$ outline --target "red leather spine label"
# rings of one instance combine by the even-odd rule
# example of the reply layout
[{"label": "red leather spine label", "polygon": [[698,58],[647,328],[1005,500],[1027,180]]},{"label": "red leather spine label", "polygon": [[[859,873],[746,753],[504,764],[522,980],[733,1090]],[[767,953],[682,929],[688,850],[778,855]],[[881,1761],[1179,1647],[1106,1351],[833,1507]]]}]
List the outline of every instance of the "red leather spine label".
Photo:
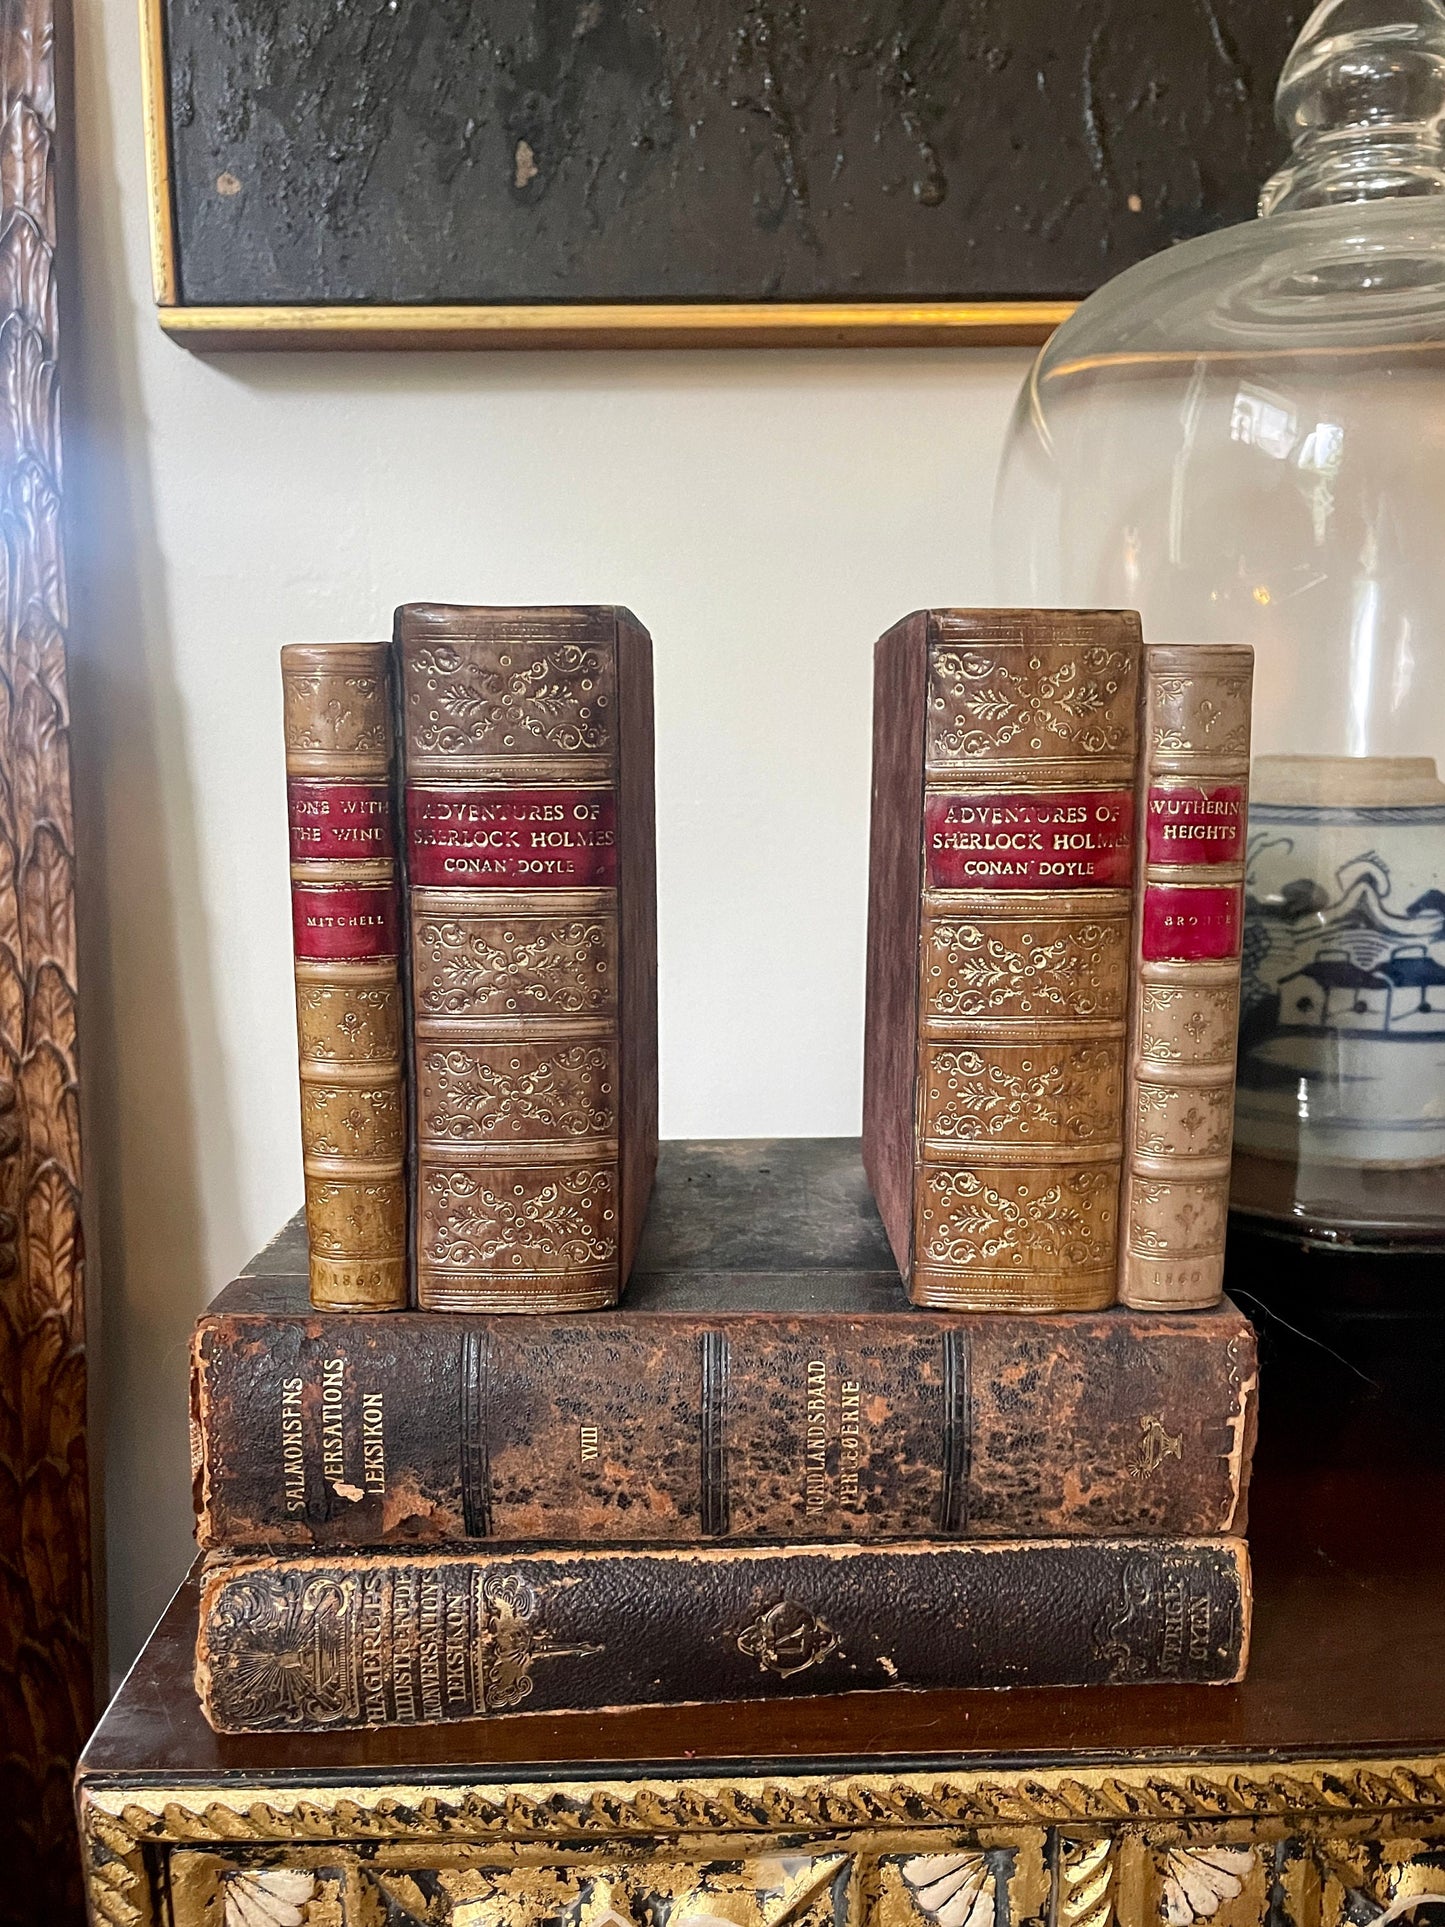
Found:
[{"label": "red leather spine label", "polygon": [[1183,962],[1231,960],[1239,956],[1241,929],[1241,891],[1236,887],[1203,887],[1191,885],[1149,884],[1145,891],[1142,921],[1142,955],[1145,962],[1177,961]]},{"label": "red leather spine label", "polygon": [[399,923],[395,890],[390,884],[329,886],[306,883],[292,883],[293,938],[296,958],[308,960],[363,960],[397,955]]},{"label": "red leather spine label", "polygon": [[291,777],[287,785],[291,861],[303,862],[321,859],[384,860],[394,858],[389,791],[384,783],[354,782]]},{"label": "red leather spine label", "polygon": [[1150,865],[1211,866],[1240,861],[1244,848],[1245,818],[1244,790],[1240,785],[1221,785],[1209,788],[1151,787],[1148,793],[1146,829],[1146,858]]},{"label": "red leather spine label", "polygon": [[934,889],[1003,890],[1071,890],[1130,885],[1133,874],[1133,795],[1124,789],[959,795],[931,793],[925,797],[926,885]]},{"label": "red leather spine label", "polygon": [[410,785],[406,799],[410,883],[416,886],[527,890],[609,888],[616,884],[615,799],[611,791],[576,789],[463,789],[452,786]]}]

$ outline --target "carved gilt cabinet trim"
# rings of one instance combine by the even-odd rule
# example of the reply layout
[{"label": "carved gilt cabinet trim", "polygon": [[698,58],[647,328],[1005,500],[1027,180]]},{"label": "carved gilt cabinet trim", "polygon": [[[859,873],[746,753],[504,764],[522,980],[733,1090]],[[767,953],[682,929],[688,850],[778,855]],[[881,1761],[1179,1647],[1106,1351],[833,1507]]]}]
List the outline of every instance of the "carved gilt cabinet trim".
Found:
[{"label": "carved gilt cabinet trim", "polygon": [[1409,1918],[1424,1899],[1445,1897],[1445,1760],[1432,1756],[1389,1760],[1061,1767],[1017,1775],[949,1770],[472,1784],[418,1781],[385,1785],[84,1786],[80,1800],[93,1912],[112,1927],[348,1927],[370,1921],[443,1927],[643,1927],[718,1919],[742,1927],[1020,1927],[1027,1921],[1098,1927],[1158,1921],[1169,1927],[1350,1927]]}]

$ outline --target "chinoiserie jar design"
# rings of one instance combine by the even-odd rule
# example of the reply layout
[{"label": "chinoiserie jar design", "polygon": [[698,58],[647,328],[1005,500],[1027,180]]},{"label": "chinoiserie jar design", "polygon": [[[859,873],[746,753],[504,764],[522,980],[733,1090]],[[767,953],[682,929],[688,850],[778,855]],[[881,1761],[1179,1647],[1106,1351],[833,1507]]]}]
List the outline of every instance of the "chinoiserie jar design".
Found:
[{"label": "chinoiserie jar design", "polygon": [[1088,298],[1042,349],[1019,396],[994,503],[994,597],[1002,602],[1137,608],[1146,640],[1169,644],[1248,643],[1254,652],[1252,839],[1232,1208],[1321,1247],[1445,1248],[1445,1038],[1441,1037],[1445,845],[1445,497],[1445,0],[1326,0],[1309,15],[1279,81],[1276,110],[1288,154],[1261,191],[1259,219],[1187,240],[1124,272]]},{"label": "chinoiserie jar design", "polygon": [[1430,758],[1267,756],[1256,761],[1250,810],[1236,1135],[1239,1146],[1275,1158],[1295,1159],[1306,1132],[1314,1159],[1404,1168],[1445,1161],[1445,789]]}]

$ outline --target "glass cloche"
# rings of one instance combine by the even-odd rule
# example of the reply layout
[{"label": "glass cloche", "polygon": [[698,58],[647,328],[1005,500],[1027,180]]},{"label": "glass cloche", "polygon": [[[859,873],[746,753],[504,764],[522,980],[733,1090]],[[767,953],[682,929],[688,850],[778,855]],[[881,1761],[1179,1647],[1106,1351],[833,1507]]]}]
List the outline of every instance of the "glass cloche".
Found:
[{"label": "glass cloche", "polygon": [[1438,0],[1327,0],[1308,20],[1280,79],[1276,106],[1293,151],[1260,195],[1260,219],[1181,245],[1126,272],[1087,300],[1041,351],[1020,398],[999,478],[994,529],[996,592],[1012,603],[1137,607],[1150,641],[1250,641],[1256,652],[1254,739],[1233,1205],[1322,1242],[1445,1245],[1445,787],[1438,770],[1445,739],[1445,6]]}]

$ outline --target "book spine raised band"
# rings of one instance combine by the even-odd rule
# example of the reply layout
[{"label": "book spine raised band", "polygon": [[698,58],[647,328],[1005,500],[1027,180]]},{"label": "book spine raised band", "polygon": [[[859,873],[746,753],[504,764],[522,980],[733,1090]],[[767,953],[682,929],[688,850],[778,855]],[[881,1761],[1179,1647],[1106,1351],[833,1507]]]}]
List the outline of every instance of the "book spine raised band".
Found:
[{"label": "book spine raised band", "polygon": [[1124,1304],[1151,1310],[1195,1309],[1215,1303],[1222,1293],[1235,1083],[1253,652],[1245,645],[1149,645],[1144,652],[1139,808],[1142,819],[1130,1055],[1131,1093],[1121,1216],[1119,1295]]},{"label": "book spine raised band", "polygon": [[[959,1309],[1082,1310],[1114,1298],[1122,1137],[1128,936],[1134,867],[1138,620],[1118,611],[943,611],[912,618],[880,643],[878,705],[897,706],[886,656],[921,649],[927,658],[907,702],[921,704],[922,818],[921,903],[907,1004],[885,985],[896,973],[886,953],[903,941],[903,925],[874,897],[869,1025],[906,1027],[913,1051],[911,1216],[896,1211],[888,1139],[909,1127],[896,1100],[869,1097],[901,1083],[885,1038],[865,1070],[865,1150],[889,1232],[916,1303]],[[899,808],[878,793],[890,783],[886,756],[876,768],[874,810]],[[901,734],[885,713],[874,722],[880,744]],[[890,859],[875,832],[875,865]]]},{"label": "book spine raised band", "polygon": [[1257,1369],[1250,1326],[1231,1306],[1188,1317],[1107,1311],[1038,1318],[1012,1314],[788,1312],[708,1317],[647,1307],[572,1317],[423,1313],[379,1317],[211,1313],[200,1322],[192,1357],[199,1541],[208,1548],[310,1550],[493,1541],[520,1545],[1191,1536],[1242,1532],[1255,1418]]},{"label": "book spine raised band", "polygon": [[[651,901],[650,668],[645,634],[615,609],[472,609],[411,605],[397,614],[412,994],[415,1162],[414,1239],[419,1304],[430,1310],[584,1310],[615,1303],[634,1241],[652,1166],[629,1104],[656,1074],[625,1055],[628,1005],[624,909]],[[646,877],[622,864],[619,840],[625,752],[639,756],[640,703],[646,708],[646,812]],[[639,948],[647,949],[650,909],[638,924]]]},{"label": "book spine raised band", "polygon": [[346,1311],[394,1309],[406,1305],[404,1137],[399,910],[389,776],[390,740],[386,652],[383,644],[288,645],[282,661],[302,1125],[311,1298],[318,1307]]}]

